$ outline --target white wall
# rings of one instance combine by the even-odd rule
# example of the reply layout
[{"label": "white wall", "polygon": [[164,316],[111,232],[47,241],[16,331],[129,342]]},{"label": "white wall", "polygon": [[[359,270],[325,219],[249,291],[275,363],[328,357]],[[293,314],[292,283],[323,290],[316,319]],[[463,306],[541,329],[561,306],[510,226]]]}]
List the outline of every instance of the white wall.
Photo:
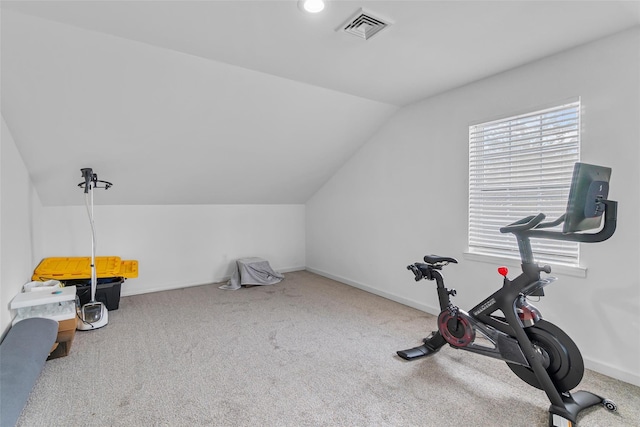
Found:
[{"label": "white wall", "polygon": [[[126,280],[121,291],[122,296],[210,283],[224,280],[231,274],[234,261],[239,258],[256,256],[267,259],[276,271],[288,271],[305,268],[305,205],[185,205],[147,206],[114,206],[94,205],[94,214],[97,238],[97,256],[119,256],[123,259],[139,260],[139,278]],[[70,207],[43,207],[43,257],[91,256],[91,230],[85,206]],[[102,190],[95,190],[94,199],[100,198]],[[109,191],[118,191],[116,182]],[[78,197],[82,200],[82,192],[78,189]]]},{"label": "white wall", "polygon": [[493,264],[463,259],[467,246],[468,172],[468,126],[472,123],[530,110],[577,96],[582,98],[582,161],[613,167],[610,198],[619,201],[618,230],[610,240],[602,243],[581,245],[581,258],[588,271],[586,278],[564,277],[547,289],[547,296],[537,305],[548,320],[561,326],[579,345],[588,367],[640,386],[640,321],[637,314],[640,310],[639,177],[638,170],[640,132],[638,125],[640,114],[640,30],[636,28],[425,100],[402,109],[307,202],[307,265],[309,269],[435,314],[439,311],[434,284],[426,281],[416,283],[405,267],[431,253],[456,257],[462,264],[446,267],[447,283],[459,291],[454,302],[464,309],[469,309],[498,288],[500,281]]},{"label": "white wall", "polygon": [[6,332],[11,322],[12,316],[9,306],[10,302],[15,295],[21,291],[23,285],[29,281],[33,270],[34,262],[39,256],[39,219],[42,207],[32,184],[25,166],[3,117],[0,138],[0,156],[1,160],[0,175],[0,192],[2,200],[0,207],[0,233],[1,237],[0,262],[0,335]]}]

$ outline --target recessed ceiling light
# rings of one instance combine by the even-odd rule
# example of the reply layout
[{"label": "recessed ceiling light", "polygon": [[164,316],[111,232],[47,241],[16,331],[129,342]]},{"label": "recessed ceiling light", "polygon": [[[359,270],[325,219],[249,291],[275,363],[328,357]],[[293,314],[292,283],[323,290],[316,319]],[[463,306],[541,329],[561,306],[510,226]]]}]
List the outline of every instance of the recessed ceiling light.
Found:
[{"label": "recessed ceiling light", "polygon": [[325,5],[324,0],[299,0],[298,3],[299,6],[303,11],[311,13],[316,13],[320,12],[324,9]]}]

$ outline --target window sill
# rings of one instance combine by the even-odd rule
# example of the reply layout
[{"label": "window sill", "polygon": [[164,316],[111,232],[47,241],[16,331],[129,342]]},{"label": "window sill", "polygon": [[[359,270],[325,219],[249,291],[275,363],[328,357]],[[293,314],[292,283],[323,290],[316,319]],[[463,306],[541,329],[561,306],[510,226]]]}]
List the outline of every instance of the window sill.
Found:
[{"label": "window sill", "polygon": [[[466,251],[463,253],[465,260],[489,263],[496,265],[501,265],[520,268],[520,260],[473,252]],[[588,268],[580,266],[574,266],[558,264],[551,264],[552,272],[557,274],[582,278],[586,278]]]}]

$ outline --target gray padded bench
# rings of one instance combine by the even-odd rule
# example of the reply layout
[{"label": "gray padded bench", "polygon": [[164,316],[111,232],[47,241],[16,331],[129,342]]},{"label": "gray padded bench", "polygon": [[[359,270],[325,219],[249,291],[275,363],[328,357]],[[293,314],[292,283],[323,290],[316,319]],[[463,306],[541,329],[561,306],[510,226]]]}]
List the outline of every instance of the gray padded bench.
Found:
[{"label": "gray padded bench", "polygon": [[58,331],[58,321],[42,318],[28,318],[17,323],[10,329],[4,339],[0,344],[0,427],[14,427],[27,401],[31,391],[42,370],[56,339]]}]

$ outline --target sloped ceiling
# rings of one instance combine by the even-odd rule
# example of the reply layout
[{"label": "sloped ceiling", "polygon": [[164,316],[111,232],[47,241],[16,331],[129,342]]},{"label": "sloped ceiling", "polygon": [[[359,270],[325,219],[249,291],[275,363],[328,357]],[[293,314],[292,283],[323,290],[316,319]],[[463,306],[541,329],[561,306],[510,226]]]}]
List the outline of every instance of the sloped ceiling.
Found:
[{"label": "sloped ceiling", "polygon": [[[471,2],[447,1],[331,1],[322,15],[306,15],[299,10],[296,1],[51,1],[1,2],[1,65],[2,115],[23,157],[44,206],[83,204],[78,184],[82,167],[92,167],[101,179],[112,181],[115,187],[96,196],[96,204],[167,204],[304,203],[398,108],[424,98],[625,29],[640,23],[640,2],[591,1]],[[390,27],[367,41],[335,30],[360,7],[393,23]]]}]

